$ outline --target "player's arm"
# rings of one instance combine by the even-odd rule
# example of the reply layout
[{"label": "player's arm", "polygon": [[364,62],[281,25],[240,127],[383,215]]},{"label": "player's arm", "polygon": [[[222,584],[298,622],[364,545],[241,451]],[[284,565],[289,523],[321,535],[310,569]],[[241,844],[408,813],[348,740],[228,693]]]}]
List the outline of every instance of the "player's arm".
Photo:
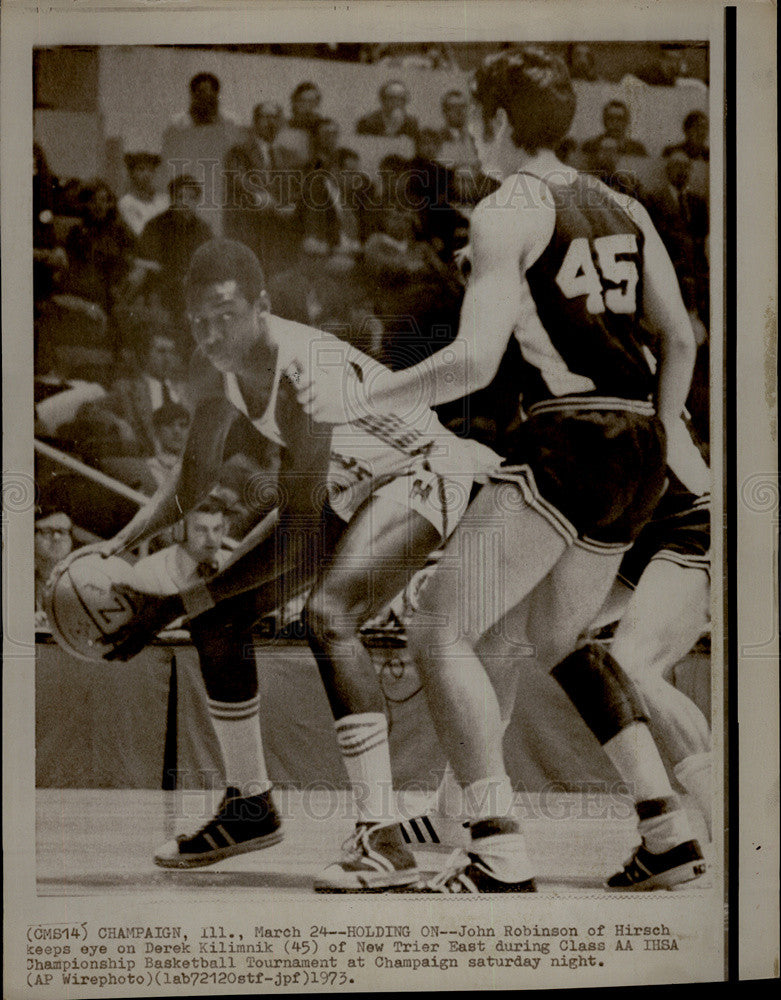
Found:
[{"label": "player's arm", "polygon": [[462,308],[458,335],[452,344],[409,369],[393,372],[377,364],[370,377],[359,374],[356,380],[344,380],[339,392],[324,392],[321,385],[304,384],[298,398],[311,416],[335,423],[347,423],[378,410],[400,415],[460,398],[488,385],[496,373],[521,309],[520,269],[522,260],[528,260],[533,247],[546,244],[553,226],[552,210],[541,203],[520,210],[501,189],[478,205],[471,221],[472,269]]},{"label": "player's arm", "polygon": [[643,276],[643,312],[646,321],[658,338],[657,412],[670,438],[674,437],[680,426],[680,420],[690,388],[696,353],[696,345],[689,315],[684,304],[674,267],[659,235],[644,208],[635,202],[632,206],[631,214],[644,233]]}]

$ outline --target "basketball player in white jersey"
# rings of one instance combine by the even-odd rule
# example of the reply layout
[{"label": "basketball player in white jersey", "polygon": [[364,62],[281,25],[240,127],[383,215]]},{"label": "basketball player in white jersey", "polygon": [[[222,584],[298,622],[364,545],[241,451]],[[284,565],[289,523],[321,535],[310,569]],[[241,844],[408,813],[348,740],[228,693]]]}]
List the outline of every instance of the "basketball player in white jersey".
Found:
[{"label": "basketball player in white jersey", "polygon": [[304,619],[335,718],[337,738],[356,797],[358,820],[349,862],[338,868],[338,889],[409,885],[417,876],[413,857],[405,848],[395,821],[384,699],[376,675],[358,636],[361,625],[400,591],[431,550],[441,543],[466,509],[478,466],[492,467],[499,460],[490,449],[453,437],[427,409],[412,424],[392,417],[373,417],[338,427],[310,419],[296,399],[295,386],[305,375],[328,393],[341,393],[347,369],[370,381],[382,366],[333,336],[271,315],[258,260],[244,245],[222,239],[204,244],[192,257],[185,291],[197,352],[190,383],[197,404],[180,470],[115,538],[99,547],[106,554],[131,548],[198,505],[231,455],[245,453],[268,472],[255,478],[251,491],[271,512],[248,534],[219,573],[171,596],[121,589],[138,611],[132,624],[105,639],[119,644],[110,657],[125,659],[137,653],[161,627],[183,614],[187,615],[226,769],[227,793],[214,818],[193,836],[180,838],[158,851],[156,863],[170,867],[195,867],[276,842],[280,835],[263,754],[258,715],[258,686],[251,631],[255,621],[313,587]]},{"label": "basketball player in white jersey", "polygon": [[[623,556],[653,512],[665,487],[666,438],[675,436],[689,387],[696,347],[670,259],[642,206],[558,161],[553,151],[571,126],[576,99],[563,61],[539,46],[523,46],[486,60],[476,79],[484,159],[499,162],[507,180],[477,207],[471,221],[472,267],[456,345],[463,349],[460,374],[436,354],[416,368],[382,375],[362,396],[358,385],[350,385],[341,409],[315,385],[301,385],[298,396],[315,419],[342,419],[350,407],[385,408],[402,415],[415,397],[435,406],[485,387],[492,378],[513,333],[522,347],[517,381],[525,418],[501,468],[483,488],[450,539],[422,594],[420,610],[409,628],[409,643],[421,674],[436,730],[470,805],[471,846],[456,867],[426,887],[438,892],[521,892],[535,889],[524,840],[513,814],[513,794],[502,757],[502,722],[497,698],[480,658],[489,660],[491,632],[532,642],[538,659],[550,668],[634,794],[642,841],[624,870],[607,881],[613,889],[656,888],[695,878],[704,871],[703,857],[652,740],[639,696],[616,661],[598,644],[575,649],[578,637],[593,620],[609,592]],[[659,341],[659,368],[654,378],[643,354],[642,320]]]}]

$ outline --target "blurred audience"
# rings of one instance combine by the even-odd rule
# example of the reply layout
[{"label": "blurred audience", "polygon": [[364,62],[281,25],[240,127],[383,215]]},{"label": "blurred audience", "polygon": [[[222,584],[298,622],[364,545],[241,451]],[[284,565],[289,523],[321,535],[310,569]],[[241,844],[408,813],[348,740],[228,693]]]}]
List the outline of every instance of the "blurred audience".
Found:
[{"label": "blurred audience", "polygon": [[686,115],[682,125],[684,136],[684,142],[665,147],[663,153],[664,157],[676,150],[682,150],[692,161],[701,160],[705,162],[709,162],[709,120],[707,114],[699,110],[695,110]]},{"label": "blurred audience", "polygon": [[100,402],[101,406],[115,414],[127,423],[132,430],[140,454],[146,456],[161,454],[162,448],[152,415],[162,407],[172,404],[188,407],[187,386],[181,377],[183,365],[173,336],[167,329],[153,329],[140,332],[135,347],[139,374],[131,378],[121,378],[115,381],[106,397]]},{"label": "blurred audience", "polygon": [[625,194],[637,199],[642,199],[643,192],[638,178],[630,171],[626,169],[619,169],[619,163],[621,156],[619,145],[616,139],[605,136],[594,143],[590,148],[586,163],[587,169],[607,185],[620,193]]},{"label": "blurred audience", "polygon": [[407,111],[409,96],[406,86],[399,80],[391,80],[383,84],[378,92],[380,106],[374,111],[360,118],[356,125],[356,132],[360,135],[387,136],[407,136],[414,139],[419,131],[418,120]]},{"label": "blurred audience", "polygon": [[342,253],[355,253],[360,247],[358,219],[351,199],[345,200],[345,188],[338,182],[339,168],[339,125],[331,119],[322,119],[316,127],[313,138],[312,158],[303,181],[298,217],[304,246],[309,252],[325,254],[336,250]]},{"label": "blurred audience", "polygon": [[164,211],[169,207],[169,196],[156,190],[155,177],[161,161],[159,155],[149,152],[141,151],[125,154],[124,161],[128,175],[129,189],[120,199],[117,206],[119,213],[126,225],[136,237],[140,236],[147,222]]},{"label": "blurred audience", "polygon": [[202,191],[201,185],[190,175],[185,174],[172,180],[169,185],[170,207],[147,223],[138,242],[137,253],[139,257],[158,266],[152,283],[159,295],[162,304],[169,314],[173,324],[180,325],[184,316],[185,306],[183,294],[183,283],[192,255],[197,248],[212,237],[212,232],[206,222],[196,214]]},{"label": "blurred audience", "polygon": [[42,597],[45,584],[55,566],[74,551],[73,523],[69,515],[61,511],[48,511],[37,513],[34,528],[34,563],[36,627],[43,627],[47,625],[43,610]]},{"label": "blurred audience", "polygon": [[179,403],[169,402],[162,405],[152,413],[152,422],[158,447],[156,454],[146,459],[147,466],[158,487],[169,479],[174,469],[179,465],[186,445],[191,418],[189,410]]},{"label": "blurred audience", "polygon": [[595,64],[594,54],[591,46],[585,43],[575,43],[569,46],[568,55],[570,74],[573,79],[584,80],[591,82],[597,81],[599,77]]},{"label": "blurred audience", "polygon": [[65,246],[68,262],[66,291],[97,304],[110,318],[121,293],[122,284],[130,272],[135,245],[134,237],[118,214],[114,193],[105,181],[95,180],[85,185],[80,192],[81,222],[69,230]]},{"label": "blurred audience", "polygon": [[285,154],[290,163],[290,169],[297,170],[303,169],[309,162],[312,156],[312,142],[315,130],[323,117],[319,111],[322,100],[322,94],[318,85],[310,81],[303,81],[295,87],[290,97],[291,115],[276,137],[277,148]]},{"label": "blurred audience", "polygon": [[465,244],[467,240],[468,221],[452,206],[457,197],[453,172],[439,161],[441,138],[439,131],[424,129],[417,135],[415,156],[407,163],[408,181],[406,192],[407,207],[416,213],[418,234],[446,261],[450,261],[457,246]]},{"label": "blurred audience", "polygon": [[611,100],[603,107],[603,120],[604,130],[602,134],[585,141],[582,145],[582,150],[585,156],[590,158],[598,145],[606,138],[613,140],[617,143],[618,152],[620,156],[648,156],[645,145],[629,136],[630,116],[629,109],[625,103],[619,100]]},{"label": "blurred audience", "polygon": [[283,123],[282,106],[275,102],[262,102],[254,108],[252,126],[246,141],[229,150],[225,162],[226,198],[223,221],[225,235],[243,242],[255,252],[267,274],[275,273],[291,265],[294,258],[297,238],[294,219],[300,184],[293,155],[282,146],[275,145]]},{"label": "blurred audience", "polygon": [[226,518],[221,504],[213,498],[207,498],[183,517],[184,539],[140,559],[135,563],[134,570],[141,587],[156,593],[171,594],[187,588],[201,579],[208,578],[218,572],[228,555],[222,547],[226,534]]}]

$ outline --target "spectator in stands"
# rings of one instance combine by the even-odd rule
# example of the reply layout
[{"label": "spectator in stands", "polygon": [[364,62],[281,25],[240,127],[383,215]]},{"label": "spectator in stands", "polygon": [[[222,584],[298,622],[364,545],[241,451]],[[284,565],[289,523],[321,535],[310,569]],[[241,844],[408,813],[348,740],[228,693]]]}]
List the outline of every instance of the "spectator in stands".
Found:
[{"label": "spectator in stands", "polygon": [[190,423],[190,411],[180,403],[169,402],[163,404],[152,413],[152,420],[155,436],[159,446],[156,454],[146,459],[147,466],[158,487],[168,480],[181,460],[187,440]]},{"label": "spectator in stands", "polygon": [[585,80],[592,82],[597,81],[599,77],[595,65],[594,54],[591,46],[585,43],[576,43],[570,45],[568,55],[570,74],[573,79]]},{"label": "spectator in stands", "polygon": [[319,87],[311,81],[304,81],[296,86],[290,97],[291,115],[276,138],[276,144],[290,162],[290,170],[302,170],[310,161],[313,154],[312,145],[314,133],[323,117],[319,111],[322,100],[322,95]]},{"label": "spectator in stands", "polygon": [[152,456],[160,453],[162,448],[154,423],[153,414],[162,407],[172,403],[189,407],[186,384],[181,379],[182,362],[173,336],[166,328],[152,328],[143,334],[136,346],[139,373],[136,377],[118,379],[100,405],[122,418],[132,428],[141,455]]},{"label": "spectator in stands", "polygon": [[140,236],[147,222],[170,207],[168,195],[155,189],[155,176],[161,161],[158,155],[150,152],[142,151],[127,154],[124,157],[130,188],[118,201],[118,210],[126,225],[136,237]]},{"label": "spectator in stands", "polygon": [[651,193],[646,200],[646,206],[675,266],[685,303],[695,324],[695,331],[701,341],[703,335],[697,325],[701,322],[708,323],[708,287],[709,279],[706,246],[708,231],[708,213],[706,199],[688,187],[693,162],[684,150],[674,146],[664,155],[665,184],[658,190]]},{"label": "spectator in stands", "polygon": [[175,117],[165,132],[162,141],[162,161],[171,172],[171,179],[176,179],[183,174],[194,175],[201,188],[201,198],[194,207],[201,218],[217,236],[221,231],[221,211],[224,197],[222,171],[215,169],[215,165],[222,165],[229,149],[241,141],[243,133],[231,115],[225,114],[220,105],[220,81],[212,73],[199,73],[190,80],[190,102],[189,109]]},{"label": "spectator in stands", "polygon": [[349,235],[362,245],[376,228],[375,210],[378,205],[378,194],[370,177],[361,170],[360,156],[353,150],[342,146],[336,152],[336,176],[345,213]]},{"label": "spectator in stands", "polygon": [[294,232],[294,217],[300,184],[295,162],[289,151],[275,143],[283,124],[282,107],[276,102],[263,102],[254,107],[252,128],[245,142],[232,148],[225,159],[226,199],[223,222],[225,234],[248,245],[260,260],[267,275],[273,274],[291,265],[295,255],[297,236]]},{"label": "spectator in stands", "polygon": [[[417,239],[415,214],[398,208],[387,208],[383,214],[383,231],[373,234],[367,242],[364,251],[364,265],[368,279],[373,283],[375,312],[382,317],[388,317],[383,344],[382,360],[392,368],[406,367],[420,360],[442,344],[434,341],[433,332],[447,327],[455,335],[462,290],[454,268],[448,268],[429,244]],[[411,328],[399,333],[393,318],[411,318]]]},{"label": "spectator in stands", "polygon": [[55,566],[74,551],[73,524],[69,515],[62,511],[40,511],[36,516],[34,529],[34,564],[36,625],[44,626],[45,622],[40,617],[43,613],[42,597],[45,584]]},{"label": "spectator in stands", "polygon": [[33,148],[33,287],[36,310],[50,296],[67,269],[68,261],[66,252],[58,243],[54,225],[54,217],[57,204],[59,187],[57,179],[50,170],[43,149],[35,142]]},{"label": "spectator in stands", "polygon": [[135,241],[132,234],[118,215],[114,194],[108,184],[101,180],[96,180],[83,187],[80,197],[82,221],[68,232],[65,248],[69,264],[66,291],[98,304],[109,317],[119,297],[122,283],[130,271]]},{"label": "spectator in stands", "polygon": [[415,155],[408,163],[407,206],[417,214],[417,226],[420,237],[429,243],[445,261],[450,261],[456,246],[456,234],[460,230],[463,237],[468,227],[466,219],[452,206],[457,197],[454,187],[453,172],[438,160],[441,144],[441,133],[431,129],[423,129],[417,134]]},{"label": "spectator in stands", "polygon": [[647,151],[643,143],[629,137],[630,113],[626,104],[619,100],[611,100],[603,107],[603,116],[604,132],[600,135],[586,141],[582,144],[582,151],[587,158],[592,156],[594,150],[603,139],[608,138],[617,142],[618,156],[648,156]]},{"label": "spectator in stands", "polygon": [[468,103],[466,95],[458,89],[446,91],[441,102],[441,107],[444,125],[439,133],[440,143],[462,143],[473,152],[470,159],[476,159],[477,155],[472,137],[468,127]]},{"label": "spectator in stands", "polygon": [[327,254],[333,251],[344,253],[355,253],[360,247],[358,236],[358,222],[351,204],[345,202],[343,189],[338,180],[339,173],[338,156],[339,125],[331,119],[322,119],[315,130],[313,142],[313,157],[303,181],[298,217],[304,246],[311,253]]},{"label": "spectator in stands", "polygon": [[128,422],[105,406],[105,400],[84,402],[77,411],[74,419],[59,426],[56,433],[56,444],[64,450],[76,455],[86,464],[102,468],[104,459],[136,457],[139,449],[135,434]]},{"label": "spectator in stands", "polygon": [[218,500],[208,497],[184,516],[184,539],[137,561],[134,568],[136,577],[140,582],[142,588],[158,593],[170,594],[190,587],[200,579],[208,578],[218,572],[228,554],[222,547],[226,532],[226,518],[222,507]]},{"label": "spectator in stands", "polygon": [[[383,210],[388,207],[397,207],[404,210],[409,208],[407,201],[407,187],[409,183],[409,160],[398,154],[388,154],[381,159],[378,165],[379,201]],[[381,228],[381,220],[375,228]]]},{"label": "spectator in stands", "polygon": [[617,140],[608,136],[604,136],[590,146],[586,165],[587,169],[601,180],[608,186],[620,193],[639,199],[642,195],[640,183],[636,176],[626,169],[619,169],[619,161],[621,157]]},{"label": "spectator in stands", "polygon": [[391,137],[406,136],[414,139],[419,131],[418,120],[407,112],[409,96],[405,86],[399,79],[385,82],[378,92],[380,107],[374,111],[359,119],[356,126],[356,132],[361,135],[387,136]]},{"label": "spectator in stands", "polygon": [[683,122],[684,141],[679,144],[667,146],[663,152],[663,156],[667,156],[674,151],[681,150],[693,161],[700,160],[709,162],[709,147],[708,143],[709,131],[709,120],[707,114],[697,109],[687,114]]},{"label": "spectator in stands", "polygon": [[314,240],[304,240],[298,262],[291,268],[274,277],[268,284],[273,313],[287,319],[322,328],[343,325],[348,322],[346,311],[348,299],[352,297],[352,286],[357,279],[353,257],[346,254],[329,252],[327,247]]},{"label": "spectator in stands", "polygon": [[159,269],[155,281],[161,301],[173,324],[178,325],[183,321],[185,309],[183,290],[183,282],[192,255],[197,248],[212,237],[211,229],[196,213],[202,190],[201,185],[190,175],[183,175],[169,182],[169,191],[171,207],[147,223],[138,242],[137,255],[143,259],[157,264]]}]

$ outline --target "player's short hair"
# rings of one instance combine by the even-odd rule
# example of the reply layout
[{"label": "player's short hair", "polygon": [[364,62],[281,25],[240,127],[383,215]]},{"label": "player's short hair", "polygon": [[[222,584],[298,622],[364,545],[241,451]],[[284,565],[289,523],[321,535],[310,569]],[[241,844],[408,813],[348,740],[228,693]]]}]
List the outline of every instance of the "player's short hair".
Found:
[{"label": "player's short hair", "polygon": [[500,107],[506,111],[516,145],[530,151],[542,148],[555,148],[568,132],[575,113],[576,99],[566,64],[562,58],[539,45],[521,45],[501,52],[486,59],[476,74],[472,89],[473,95],[482,107],[486,118],[492,119]]},{"label": "player's short hair", "polygon": [[169,426],[174,423],[180,421],[186,422],[189,426],[190,420],[190,415],[188,410],[179,403],[169,402],[157,408],[152,414],[152,422],[156,431],[162,427]]},{"label": "player's short hair", "polygon": [[253,305],[265,290],[265,277],[259,261],[251,249],[242,243],[227,239],[212,239],[198,247],[191,259],[185,282],[185,297],[189,298],[198,290],[209,286],[227,281],[235,280],[247,302]]}]

